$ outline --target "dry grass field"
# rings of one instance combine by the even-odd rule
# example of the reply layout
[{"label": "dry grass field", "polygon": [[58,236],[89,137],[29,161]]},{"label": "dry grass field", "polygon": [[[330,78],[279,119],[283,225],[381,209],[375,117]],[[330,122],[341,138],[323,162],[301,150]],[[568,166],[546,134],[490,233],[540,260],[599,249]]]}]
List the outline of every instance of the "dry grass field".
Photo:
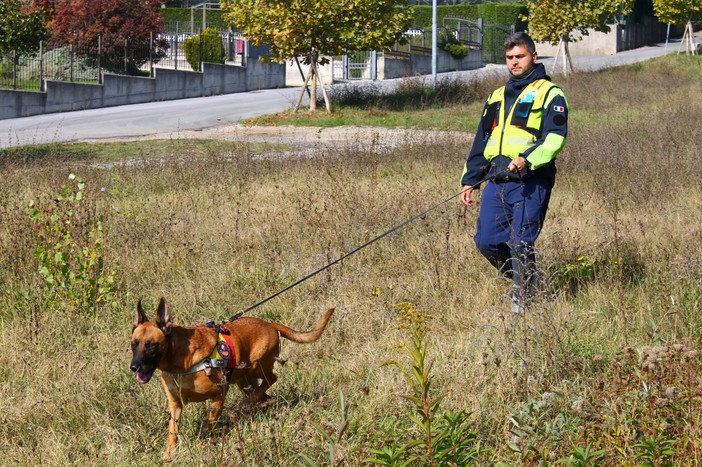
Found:
[{"label": "dry grass field", "polygon": [[[499,279],[471,242],[478,209],[467,209],[454,199],[249,313],[300,329],[309,328],[329,306],[337,311],[321,340],[308,346],[284,342],[272,406],[244,414],[241,394],[232,388],[218,436],[210,443],[200,434],[207,404],[186,405],[173,464],[265,466],[401,464],[418,465],[549,465],[559,460],[575,465],[690,465],[702,462],[702,166],[699,154],[702,143],[702,61],[697,57],[670,57],[643,64],[560,79],[571,106],[571,135],[559,161],[559,174],[545,228],[537,245],[543,281],[536,305],[530,313],[512,317],[507,300],[509,284]],[[281,145],[177,140],[121,144],[106,164],[104,144],[15,149],[0,154],[0,448],[4,465],[151,465],[160,463],[166,442],[168,415],[160,381],[139,385],[129,369],[132,322],[138,298],[152,315],[161,296],[169,301],[175,323],[186,325],[224,319],[282,289],[432,205],[456,194],[467,149],[465,137],[439,133],[390,146],[369,137],[281,157]],[[479,112],[480,100],[447,107],[446,113]],[[412,365],[425,369],[425,375],[413,376]]]}]

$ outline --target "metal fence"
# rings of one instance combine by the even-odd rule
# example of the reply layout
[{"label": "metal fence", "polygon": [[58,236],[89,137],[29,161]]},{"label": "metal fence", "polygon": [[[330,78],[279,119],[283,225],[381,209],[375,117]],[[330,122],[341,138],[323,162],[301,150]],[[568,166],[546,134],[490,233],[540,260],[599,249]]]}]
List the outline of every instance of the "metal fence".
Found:
[{"label": "metal fence", "polygon": [[514,25],[508,26],[498,24],[484,23],[482,28],[483,44],[483,61],[487,63],[504,63],[505,59],[504,42],[516,30]]},{"label": "metal fence", "polygon": [[[149,39],[138,41],[127,39],[106,44],[100,39],[89,46],[80,48],[70,45],[49,47],[44,43],[40,43],[38,53],[31,55],[18,56],[10,54],[0,56],[0,88],[20,90],[43,91],[45,80],[101,84],[104,72],[116,74],[136,76],[153,76],[155,68],[168,68],[178,70],[194,70],[193,66],[187,60],[184,43],[194,35],[189,34],[164,34],[152,35]],[[248,47],[244,38],[237,34],[220,34],[225,64],[242,66],[246,65]],[[191,58],[196,70],[202,70],[201,49],[198,44],[193,48],[195,56]]]}]

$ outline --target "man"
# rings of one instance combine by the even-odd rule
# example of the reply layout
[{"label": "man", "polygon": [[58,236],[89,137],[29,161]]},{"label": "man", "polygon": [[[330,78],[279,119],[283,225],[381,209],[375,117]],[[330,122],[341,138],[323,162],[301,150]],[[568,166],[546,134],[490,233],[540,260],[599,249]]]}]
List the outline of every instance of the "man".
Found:
[{"label": "man", "polygon": [[535,293],[536,272],[534,244],[542,228],[556,174],[555,158],[564,146],[567,133],[568,105],[562,90],[550,81],[542,63],[536,63],[537,57],[533,40],[525,33],[519,32],[510,36],[505,43],[506,62],[510,75],[506,85],[494,91],[486,101],[473,145],[467,159],[461,181],[462,185],[461,200],[467,206],[473,206],[472,194],[484,179],[489,179],[482,193],[475,243],[482,255],[505,276],[513,280],[512,311],[519,314]]}]

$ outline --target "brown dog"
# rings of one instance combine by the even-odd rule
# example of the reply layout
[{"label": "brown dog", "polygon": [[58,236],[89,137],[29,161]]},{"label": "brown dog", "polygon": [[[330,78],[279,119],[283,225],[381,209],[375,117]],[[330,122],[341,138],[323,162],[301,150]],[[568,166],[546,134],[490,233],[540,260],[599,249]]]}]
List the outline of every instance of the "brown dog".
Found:
[{"label": "brown dog", "polygon": [[314,328],[306,332],[299,332],[281,324],[250,317],[243,317],[222,325],[223,334],[229,332],[231,347],[232,361],[228,368],[200,368],[204,363],[209,364],[209,359],[219,342],[218,330],[205,326],[187,327],[172,325],[166,300],[161,297],[155,321],[148,321],[139,300],[131,341],[133,356],[130,367],[139,383],[144,384],[150,380],[157,368],[161,370],[161,381],[167,396],[170,417],[168,442],[164,460],[170,461],[170,454],[175,449],[182,410],[186,403],[213,400],[208,417],[208,428],[210,432],[220,415],[228,389],[228,384],[234,382],[249,396],[248,403],[253,405],[270,397],[265,392],[278,379],[273,372],[273,365],[279,355],[280,345],[279,335],[297,343],[310,343],[319,339],[335,309],[330,309],[323,315]]}]

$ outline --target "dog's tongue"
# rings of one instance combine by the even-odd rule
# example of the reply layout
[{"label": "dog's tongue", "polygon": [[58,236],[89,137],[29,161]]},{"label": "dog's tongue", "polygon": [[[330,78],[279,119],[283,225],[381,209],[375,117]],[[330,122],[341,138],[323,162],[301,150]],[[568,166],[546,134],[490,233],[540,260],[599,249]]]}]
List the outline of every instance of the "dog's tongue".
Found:
[{"label": "dog's tongue", "polygon": [[140,384],[144,384],[148,382],[151,378],[153,374],[153,372],[137,372],[136,375],[136,379]]}]

